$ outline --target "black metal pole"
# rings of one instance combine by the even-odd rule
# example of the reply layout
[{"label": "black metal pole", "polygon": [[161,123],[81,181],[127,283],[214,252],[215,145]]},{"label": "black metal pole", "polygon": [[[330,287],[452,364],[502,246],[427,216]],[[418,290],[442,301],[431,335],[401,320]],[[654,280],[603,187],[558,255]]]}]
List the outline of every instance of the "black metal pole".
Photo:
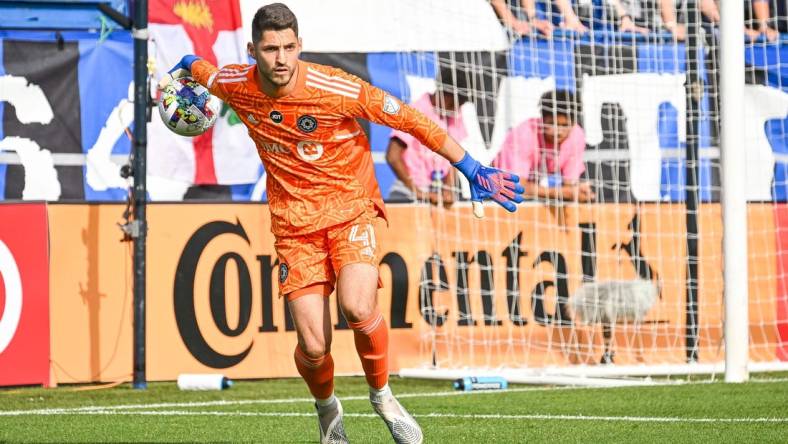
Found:
[{"label": "black metal pole", "polygon": [[686,57],[687,73],[685,86],[687,111],[686,116],[686,203],[685,210],[687,238],[686,274],[686,305],[685,350],[687,362],[696,362],[698,358],[698,243],[699,231],[698,227],[699,173],[699,126],[701,115],[700,107],[704,89],[703,79],[700,75],[699,52],[701,45],[701,18],[697,0],[688,0],[686,4],[687,14],[687,34]]},{"label": "black metal pole", "polygon": [[146,287],[146,235],[147,231],[146,210],[146,165],[147,125],[150,99],[148,75],[148,40],[147,36],[148,12],[148,0],[137,0],[132,3],[134,8],[132,33],[134,40],[134,109],[133,160],[132,168],[134,180],[133,192],[134,216],[132,236],[134,240],[133,257],[133,385],[134,389],[146,389],[146,311],[145,307]]}]

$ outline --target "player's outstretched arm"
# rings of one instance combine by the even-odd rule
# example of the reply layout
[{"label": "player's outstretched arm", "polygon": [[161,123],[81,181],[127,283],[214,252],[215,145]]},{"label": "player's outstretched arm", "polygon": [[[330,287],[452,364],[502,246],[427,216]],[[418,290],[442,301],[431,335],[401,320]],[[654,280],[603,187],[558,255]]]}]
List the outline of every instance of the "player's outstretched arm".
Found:
[{"label": "player's outstretched arm", "polygon": [[174,79],[191,74],[191,65],[196,61],[201,59],[200,57],[190,54],[182,57],[182,59],[171,69],[163,76],[158,85],[160,90],[165,88]]},{"label": "player's outstretched arm", "polygon": [[354,76],[338,70],[337,74],[361,86],[363,93],[354,101],[350,102],[346,112],[349,116],[365,118],[374,122],[409,133],[418,139],[424,146],[428,147],[451,162],[470,181],[471,197],[475,216],[479,218],[484,216],[482,201],[486,199],[492,199],[510,212],[516,211],[516,204],[522,202],[524,190],[516,175],[493,168],[483,166],[469,155],[462,147],[434,122],[413,108],[402,103],[384,91],[369,84]]},{"label": "player's outstretched arm", "polygon": [[491,199],[510,212],[516,211],[516,205],[523,201],[524,188],[519,182],[519,177],[514,174],[494,168],[483,166],[468,153],[461,148],[451,137],[446,137],[444,144],[437,152],[449,160],[469,181],[474,214],[478,218],[485,216],[481,202],[486,199]]}]

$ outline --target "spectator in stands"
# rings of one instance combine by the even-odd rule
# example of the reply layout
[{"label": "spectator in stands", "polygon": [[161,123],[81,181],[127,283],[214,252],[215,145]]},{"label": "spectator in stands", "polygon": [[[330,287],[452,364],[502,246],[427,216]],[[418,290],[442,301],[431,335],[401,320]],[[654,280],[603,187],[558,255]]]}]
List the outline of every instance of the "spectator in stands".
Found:
[{"label": "spectator in stands", "polygon": [[531,34],[532,30],[536,30],[548,38],[552,35],[553,27],[551,23],[547,20],[542,19],[537,16],[535,0],[520,0],[520,7],[515,6],[516,0],[490,0],[491,5],[499,18],[510,34],[517,38]]},{"label": "spectator in stands", "polygon": [[[711,99],[709,105],[709,116],[711,120],[711,145],[719,146],[720,124],[720,118],[719,63],[720,59],[717,27],[720,21],[720,12],[717,0],[698,0],[702,19],[702,25],[705,30],[705,43],[708,55],[705,59],[706,69],[709,74],[706,78]],[[748,38],[753,40],[757,39],[763,34],[768,41],[776,41],[779,37],[779,33],[770,26],[770,10],[768,0],[752,0],[744,2],[745,14],[746,22],[744,28],[744,33]],[[686,36],[686,25],[677,22],[676,7],[676,0],[661,0],[662,16],[664,23],[664,27],[671,32],[676,40],[684,40]],[[748,82],[755,81],[748,78]]]},{"label": "spectator in stands", "polygon": [[570,8],[564,3],[557,3],[562,15],[568,18],[567,22],[573,23],[577,20],[595,29],[611,30],[626,32],[646,34],[659,28],[658,20],[655,20],[657,8],[653,0],[576,0],[576,10]]},{"label": "spectator in stands", "polygon": [[775,2],[774,7],[775,9],[771,12],[776,22],[776,28],[778,32],[783,33],[788,33],[788,2],[779,0]]},{"label": "spectator in stands", "polygon": [[595,196],[588,182],[580,180],[585,168],[583,157],[586,145],[584,130],[578,124],[578,106],[572,93],[563,89],[544,93],[540,99],[541,117],[529,119],[510,130],[506,137],[501,151],[492,164],[499,168],[505,168],[519,175],[524,186],[526,194],[533,197],[584,202],[592,201]]},{"label": "spectator in stands", "polygon": [[662,20],[663,27],[670,33],[672,34],[675,40],[682,41],[686,39],[686,27],[684,23],[679,23],[676,5],[676,0],[660,0],[660,13]]},{"label": "spectator in stands", "polygon": [[[746,36],[752,40],[757,40],[763,34],[769,42],[775,42],[779,37],[779,32],[770,26],[770,20],[771,18],[769,0],[752,0],[745,3],[745,26],[744,31]],[[707,25],[718,26],[720,19],[720,14],[718,0],[701,0],[701,11]]]},{"label": "spectator in stands", "polygon": [[[450,163],[430,149],[424,146],[415,138],[409,134],[395,129],[390,137],[386,155],[386,159],[397,179],[390,189],[388,200],[401,202],[426,201],[436,204],[440,202],[447,208],[453,203],[455,178]],[[425,94],[415,100],[410,105],[431,119],[448,132],[448,134],[460,143],[467,135],[459,109],[468,99],[465,76],[447,67],[441,70],[436,82],[436,92]],[[435,189],[435,184],[440,184],[440,190]]]},{"label": "spectator in stands", "polygon": [[[654,19],[656,7],[653,0],[602,0],[602,4],[615,18],[617,23],[616,30],[623,32],[632,32],[646,34],[651,30],[655,30],[657,26]],[[553,0],[562,18],[561,28],[583,33],[587,32],[588,28],[583,22],[582,17],[590,22],[594,20],[596,5],[590,0],[585,2],[581,1],[576,2],[582,12],[578,14],[573,7],[571,0]]]},{"label": "spectator in stands", "polygon": [[555,5],[558,9],[561,15],[560,28],[571,31],[577,32],[583,34],[589,31],[588,27],[584,25],[574,10],[572,4],[572,0],[554,0]]},{"label": "spectator in stands", "polygon": [[616,20],[617,26],[617,30],[621,32],[627,32],[647,34],[652,30],[656,30],[656,21],[655,6],[651,0],[603,0],[606,7]]},{"label": "spectator in stands", "polygon": [[750,39],[755,40],[762,34],[770,42],[776,42],[780,37],[779,32],[776,28],[771,26],[772,21],[770,7],[770,2],[767,0],[752,0],[750,7],[746,12],[749,24],[746,28],[745,32]]},{"label": "spectator in stands", "polygon": [[[779,32],[770,25],[770,6],[768,0],[752,0],[745,3],[745,14],[749,19],[744,29],[745,35],[755,41],[762,33],[768,41],[773,42],[779,38]],[[677,40],[682,41],[686,39],[686,26],[677,21],[676,0],[660,0],[660,6],[663,25]],[[699,0],[700,10],[705,24],[712,27],[717,26],[720,20],[720,14],[717,0]]]},{"label": "spectator in stands", "polygon": [[[492,6],[502,23],[511,33],[517,37],[530,34],[533,27],[549,38],[552,34],[553,26],[550,20],[540,18],[536,5],[536,0],[519,0],[520,8],[516,4],[518,0],[490,0]],[[545,0],[548,16],[560,17],[560,28],[585,34],[589,30],[582,22],[573,9],[571,0],[553,0],[558,13],[553,14],[553,5],[549,0]]]}]

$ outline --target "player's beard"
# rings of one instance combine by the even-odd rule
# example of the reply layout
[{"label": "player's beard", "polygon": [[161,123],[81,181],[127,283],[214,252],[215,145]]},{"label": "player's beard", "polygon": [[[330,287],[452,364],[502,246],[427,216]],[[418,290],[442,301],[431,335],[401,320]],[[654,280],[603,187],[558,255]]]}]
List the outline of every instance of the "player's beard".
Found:
[{"label": "player's beard", "polygon": [[[284,65],[283,66],[275,67],[271,69],[266,72],[261,72],[262,75],[268,82],[277,87],[281,87],[285,86],[289,84],[295,72],[295,68]],[[275,68],[284,68],[288,69],[286,73],[282,72],[278,73]]]}]

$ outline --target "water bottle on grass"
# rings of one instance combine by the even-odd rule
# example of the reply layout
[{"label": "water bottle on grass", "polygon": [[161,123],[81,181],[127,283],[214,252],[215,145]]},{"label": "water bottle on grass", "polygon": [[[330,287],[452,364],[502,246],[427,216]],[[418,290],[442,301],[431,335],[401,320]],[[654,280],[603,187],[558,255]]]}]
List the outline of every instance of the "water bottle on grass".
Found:
[{"label": "water bottle on grass", "polygon": [[453,383],[454,388],[458,390],[470,391],[475,390],[500,390],[508,388],[508,383],[505,378],[497,376],[483,376],[481,377],[466,377],[455,380]]},{"label": "water bottle on grass", "polygon": [[232,381],[228,378],[221,374],[180,374],[177,379],[177,386],[182,390],[222,390],[230,388],[232,385]]}]

